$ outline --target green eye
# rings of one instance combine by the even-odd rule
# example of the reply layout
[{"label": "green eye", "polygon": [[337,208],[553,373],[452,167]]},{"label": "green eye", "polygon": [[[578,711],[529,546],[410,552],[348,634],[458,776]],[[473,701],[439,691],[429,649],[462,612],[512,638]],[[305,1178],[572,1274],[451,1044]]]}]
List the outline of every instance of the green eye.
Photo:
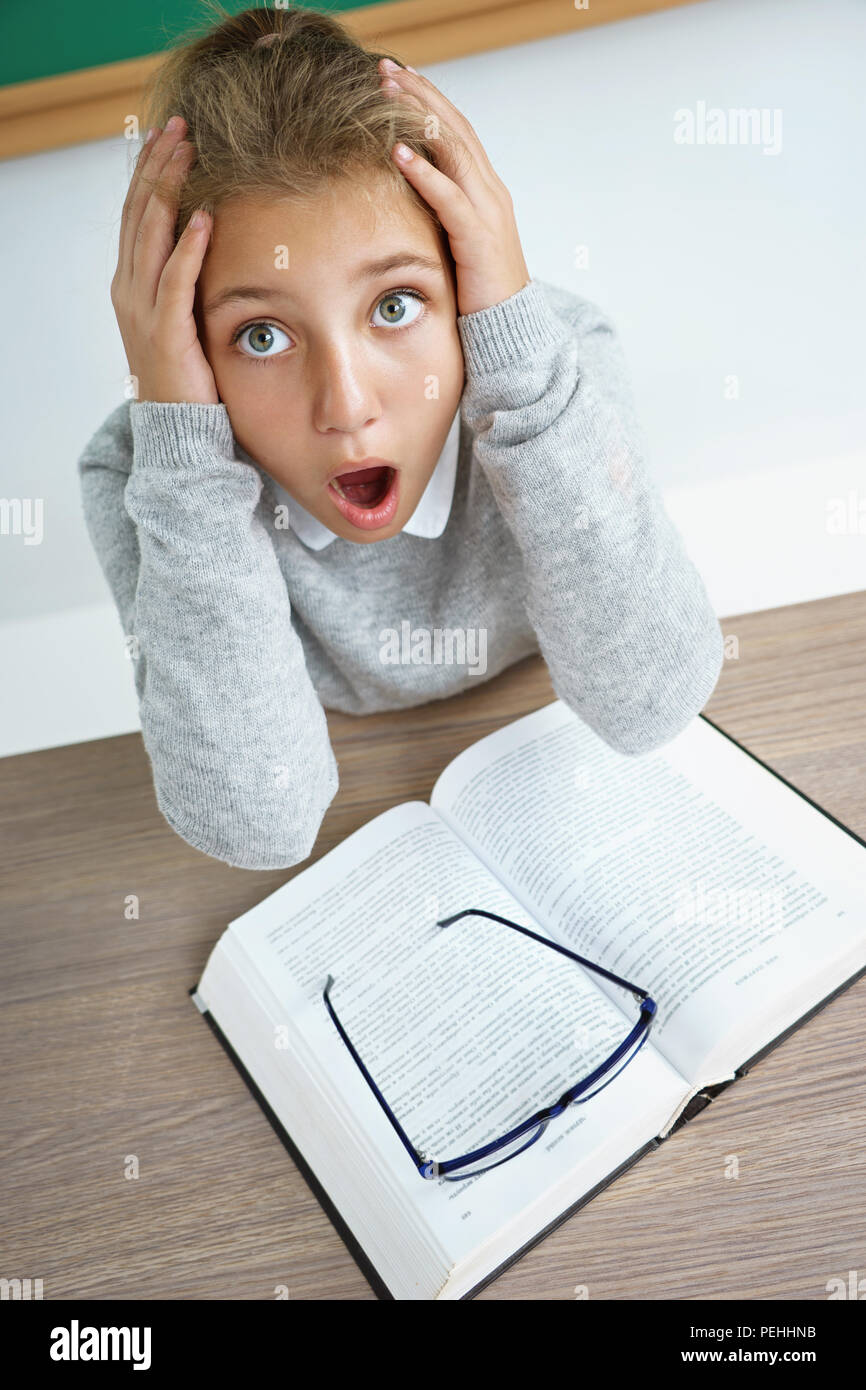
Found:
[{"label": "green eye", "polygon": [[[271,350],[276,344],[276,352],[282,352],[291,341],[283,331],[275,325],[264,321],[243,327],[233,341],[238,343],[240,349],[246,355],[261,358],[277,355]],[[286,340],[282,344],[277,340],[277,334]]]},{"label": "green eye", "polygon": [[[400,327],[407,327],[421,316],[424,298],[420,293],[410,290],[394,290],[382,297],[375,308],[377,313],[381,308],[384,323]],[[417,312],[406,318],[406,306],[402,300],[414,300],[417,306]]]}]

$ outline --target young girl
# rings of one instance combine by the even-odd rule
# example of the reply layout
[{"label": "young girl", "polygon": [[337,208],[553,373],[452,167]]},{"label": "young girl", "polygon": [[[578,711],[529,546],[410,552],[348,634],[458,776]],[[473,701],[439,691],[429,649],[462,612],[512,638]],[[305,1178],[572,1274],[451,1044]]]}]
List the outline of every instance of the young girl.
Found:
[{"label": "young girl", "polygon": [[[610,747],[636,755],[671,740],[704,707],[723,662],[720,626],[646,466],[623,359],[610,322],[591,301],[529,276],[508,195],[472,127],[428,79],[364,50],[333,18],[306,10],[256,9],[231,17],[168,56],[150,96],[154,126],[137,162],[123,211],[112,299],[128,360],[133,395],[109,416],[78,460],[85,516],[133,657],[143,733],[161,813],[187,843],[234,866],[262,869],[289,868],[309,856],[339,780],[323,709],[360,714],[446,698],[541,650],[557,693]],[[457,635],[457,659],[429,660],[436,630]]]}]

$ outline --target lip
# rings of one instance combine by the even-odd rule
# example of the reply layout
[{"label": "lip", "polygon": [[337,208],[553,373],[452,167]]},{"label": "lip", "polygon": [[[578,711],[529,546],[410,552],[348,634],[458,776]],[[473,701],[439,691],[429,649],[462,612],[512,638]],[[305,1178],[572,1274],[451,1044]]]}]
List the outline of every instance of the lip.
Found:
[{"label": "lip", "polygon": [[332,469],[327,475],[326,483],[342,475],[363,469],[379,466],[386,466],[396,470],[396,466],[391,460],[375,457],[370,457],[359,461],[348,461]]},{"label": "lip", "polygon": [[[347,522],[361,531],[373,531],[387,527],[392,523],[399,507],[400,495],[400,471],[392,465],[384,464],[392,470],[390,483],[387,491],[381,501],[374,507],[364,507],[341,497],[328,482],[326,490],[338,510]],[[370,467],[385,462],[380,460],[374,460],[355,465],[348,469],[341,469],[343,473],[363,467]]]}]

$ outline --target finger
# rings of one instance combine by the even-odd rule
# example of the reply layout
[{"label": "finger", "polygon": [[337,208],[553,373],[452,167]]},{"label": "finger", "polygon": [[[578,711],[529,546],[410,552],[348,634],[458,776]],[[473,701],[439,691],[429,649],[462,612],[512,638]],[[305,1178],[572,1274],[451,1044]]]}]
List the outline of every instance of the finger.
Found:
[{"label": "finger", "polygon": [[[470,124],[430,82],[430,101],[420,90],[410,90],[408,79],[384,90],[396,98],[411,102],[420,110],[434,115],[451,140],[443,139],[437,147],[437,164],[447,176],[460,185],[474,202],[480,201],[483,196],[495,193],[500,182],[488,159],[486,152]],[[454,112],[456,122],[450,117],[445,119],[445,111]],[[389,72],[386,81],[395,75]],[[439,98],[438,109],[434,98]]]},{"label": "finger", "polygon": [[174,233],[177,215],[180,187],[195,157],[195,149],[189,142],[183,141],[177,145],[165,163],[162,178],[167,187],[166,195],[153,191],[141,217],[135,239],[133,257],[133,282],[137,284],[151,306],[156,300],[160,277],[175,246]]},{"label": "finger", "polygon": [[459,184],[420,155],[410,151],[411,158],[407,159],[399,155],[400,145],[395,145],[392,151],[392,158],[407,179],[436,213],[449,236],[453,238],[469,238],[473,226],[477,224],[477,215],[471,199]]},{"label": "finger", "polygon": [[[136,164],[122,215],[118,267],[121,274],[128,278],[133,275],[136,240],[141,219],[151,196],[150,180],[159,176],[185,130],[185,122],[179,117],[180,124],[171,130],[167,128],[156,136],[144,149]],[[146,168],[147,174],[143,177]]]},{"label": "finger", "polygon": [[383,74],[396,81],[401,91],[416,98],[422,107],[444,117],[449,127],[462,138],[469,148],[478,164],[482,164],[486,157],[483,145],[471,124],[462,112],[427,78],[411,69],[401,68],[394,70],[382,68]]},{"label": "finger", "polygon": [[191,217],[165,265],[160,279],[155,301],[158,308],[177,323],[192,317],[196,285],[209,243],[211,224],[211,216],[202,210],[198,210],[203,222],[196,228]]},{"label": "finger", "polygon": [[[467,143],[444,122],[440,120],[437,134],[428,137],[435,148],[435,167],[459,187],[476,207],[481,207],[494,196],[497,190],[498,179],[484,155],[484,163],[489,171],[489,178],[484,168],[480,167]],[[400,99],[407,100],[407,95],[401,92]],[[421,108],[428,112],[430,108]]]},{"label": "finger", "polygon": [[149,134],[136,160],[130,182],[123,205],[120,224],[118,254],[118,274],[126,274],[131,270],[132,260],[131,245],[129,237],[130,221],[134,204],[140,185],[142,172],[162,132],[156,126]]}]

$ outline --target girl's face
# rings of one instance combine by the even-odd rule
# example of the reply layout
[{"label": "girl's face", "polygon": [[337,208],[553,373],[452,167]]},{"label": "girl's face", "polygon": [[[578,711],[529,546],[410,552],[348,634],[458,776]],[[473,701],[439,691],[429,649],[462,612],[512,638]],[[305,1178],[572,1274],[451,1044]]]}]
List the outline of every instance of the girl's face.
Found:
[{"label": "girl's face", "polygon": [[[410,519],[433,472],[461,398],[465,379],[453,269],[436,229],[408,197],[400,201],[383,181],[381,195],[375,186],[369,202],[348,184],[336,183],[307,208],[281,200],[234,199],[215,210],[212,240],[196,285],[196,315],[202,344],[239,445],[288,493],[334,533],[354,542],[369,543],[395,536]],[[338,505],[330,479],[365,459],[381,460],[396,470],[397,508],[382,525],[367,530]],[[356,486],[353,500],[365,506],[378,500]]]}]

